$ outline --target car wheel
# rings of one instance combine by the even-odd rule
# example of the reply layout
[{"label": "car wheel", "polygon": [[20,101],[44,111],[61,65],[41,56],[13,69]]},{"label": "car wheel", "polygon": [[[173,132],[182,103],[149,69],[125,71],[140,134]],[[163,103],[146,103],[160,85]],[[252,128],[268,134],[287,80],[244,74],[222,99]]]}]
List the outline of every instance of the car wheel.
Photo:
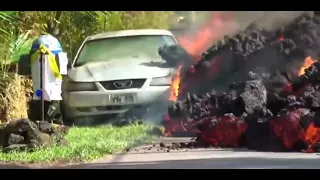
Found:
[{"label": "car wheel", "polygon": [[64,104],[61,100],[60,102],[60,109],[62,117],[63,123],[68,126],[70,126],[74,125],[75,120],[73,118],[69,118],[66,114],[66,109]]}]

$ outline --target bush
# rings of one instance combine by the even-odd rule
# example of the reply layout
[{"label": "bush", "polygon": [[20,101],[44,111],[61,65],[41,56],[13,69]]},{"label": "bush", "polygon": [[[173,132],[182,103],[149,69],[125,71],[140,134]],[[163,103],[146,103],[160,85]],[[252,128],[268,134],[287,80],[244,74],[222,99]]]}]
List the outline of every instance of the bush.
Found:
[{"label": "bush", "polygon": [[30,92],[30,85],[26,85],[31,83],[26,79],[25,78],[20,76],[15,73],[9,72],[1,72],[0,79],[0,97],[1,95],[0,102],[0,121],[3,123],[7,123],[8,121],[20,118],[26,118],[27,116],[27,100],[28,96],[26,96],[27,92]]},{"label": "bush", "polygon": [[[29,38],[30,30],[25,33],[19,33],[15,27],[13,22],[11,22],[14,18],[15,13],[9,12],[5,17],[4,21],[0,23],[0,27],[1,31],[0,36],[0,47],[1,45],[0,54],[0,97],[1,95],[0,104],[0,122],[5,123],[13,119],[23,118],[27,118],[27,100],[30,96],[30,85],[31,81],[22,76],[17,75],[17,67],[12,64],[17,62],[21,54],[27,53],[30,49],[32,41],[33,40]],[[1,19],[1,12],[0,17]]]}]

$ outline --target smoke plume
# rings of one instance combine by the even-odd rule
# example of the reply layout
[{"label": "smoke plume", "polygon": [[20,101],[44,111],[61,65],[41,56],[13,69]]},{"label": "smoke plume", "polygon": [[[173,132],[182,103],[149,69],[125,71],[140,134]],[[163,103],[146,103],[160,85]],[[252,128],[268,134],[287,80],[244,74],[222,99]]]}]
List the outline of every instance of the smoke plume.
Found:
[{"label": "smoke plume", "polygon": [[205,12],[200,12],[199,18],[194,18],[194,22],[191,23],[188,28],[185,29],[183,34],[178,34],[176,35],[179,42],[194,58],[199,59],[200,55],[208,49],[208,48],[219,40],[223,39],[224,36],[232,36],[238,33],[246,31],[247,32],[256,27],[259,27],[268,30],[274,30],[281,26],[287,25],[294,19],[304,13],[313,14],[313,11],[305,12],[307,11],[209,11]]}]

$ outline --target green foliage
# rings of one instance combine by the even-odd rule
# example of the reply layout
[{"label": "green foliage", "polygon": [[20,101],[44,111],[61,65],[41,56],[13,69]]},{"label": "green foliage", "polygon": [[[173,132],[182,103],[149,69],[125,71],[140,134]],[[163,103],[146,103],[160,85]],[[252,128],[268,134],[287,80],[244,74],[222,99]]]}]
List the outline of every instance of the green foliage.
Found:
[{"label": "green foliage", "polygon": [[167,29],[168,27],[169,21],[172,14],[171,12],[159,11],[149,11],[151,12],[143,11],[128,12],[122,11],[114,11],[110,12],[102,12],[89,15],[86,14],[88,13],[70,12],[67,13],[71,14],[65,17],[61,20],[61,26],[63,33],[61,40],[64,47],[67,51],[71,57],[74,57],[77,50],[83,41],[87,36],[99,33],[110,31],[114,31],[126,29],[139,29],[150,28]]},{"label": "green foliage", "polygon": [[8,40],[10,37],[10,40],[8,44],[8,49],[6,53],[4,54],[7,54],[7,58],[5,58],[3,59],[9,61],[6,63],[17,63],[19,59],[19,57],[23,54],[28,54],[30,50],[30,48],[32,44],[34,39],[30,38],[29,35],[32,32],[30,31],[25,32],[27,33],[22,33],[17,35],[17,36],[12,33],[10,34],[9,35]]},{"label": "green foliage", "polygon": [[12,62],[17,62],[21,54],[26,53],[29,51],[30,46],[32,42],[32,39],[30,39],[29,35],[32,31],[20,31],[18,24],[19,24],[19,13],[15,11],[2,11],[4,12],[0,12],[0,44],[1,44],[0,49],[0,67],[2,71],[7,70],[9,66],[6,66]]},{"label": "green foliage", "polygon": [[109,13],[105,12],[99,12],[101,13],[93,12],[90,13],[86,12],[81,13],[77,11],[74,12],[68,12],[68,14],[65,14],[63,18],[61,19],[59,28],[60,26],[61,35],[60,39],[64,49],[68,52],[69,56],[70,57],[74,57],[77,50],[80,46],[82,42],[86,37],[96,33],[102,32],[102,30],[103,24],[99,24],[98,18],[103,18]]},{"label": "green foliage", "polygon": [[2,26],[0,26],[0,32],[3,34],[9,34],[7,30],[9,30],[5,28],[4,25],[8,25],[6,24],[12,22],[15,18],[16,13],[13,11],[0,11],[0,21]]},{"label": "green foliage", "polygon": [[21,29],[28,30],[32,29],[37,31],[40,33],[47,33],[54,34],[55,29],[58,33],[54,36],[61,40],[63,47],[68,53],[70,57],[74,57],[77,50],[80,46],[82,42],[87,36],[103,32],[127,29],[135,29],[152,28],[167,29],[173,13],[169,11],[89,11],[55,11],[49,12],[29,11],[27,12],[23,12],[20,16],[20,22],[24,22],[20,25]]}]

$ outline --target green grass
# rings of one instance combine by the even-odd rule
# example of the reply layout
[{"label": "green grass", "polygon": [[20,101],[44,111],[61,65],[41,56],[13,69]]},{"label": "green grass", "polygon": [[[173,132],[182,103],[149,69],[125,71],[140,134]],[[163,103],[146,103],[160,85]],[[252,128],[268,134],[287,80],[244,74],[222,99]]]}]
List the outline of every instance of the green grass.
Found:
[{"label": "green grass", "polygon": [[0,153],[0,162],[16,162],[37,163],[66,162],[79,162],[97,159],[106,155],[122,151],[127,148],[149,142],[151,142],[155,137],[146,132],[151,130],[153,126],[149,125],[133,125],[120,128],[110,126],[90,127],[72,127],[66,138],[69,142],[67,146],[56,146],[48,148],[40,148],[33,152],[22,152]]}]

